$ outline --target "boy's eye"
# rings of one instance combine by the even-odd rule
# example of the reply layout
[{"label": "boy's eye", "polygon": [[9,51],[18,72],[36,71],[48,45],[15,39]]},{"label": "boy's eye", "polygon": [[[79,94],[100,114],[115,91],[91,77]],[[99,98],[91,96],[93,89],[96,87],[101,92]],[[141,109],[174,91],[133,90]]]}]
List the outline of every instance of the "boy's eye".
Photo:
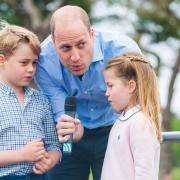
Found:
[{"label": "boy's eye", "polygon": [[37,61],[34,61],[33,64],[37,64]]},{"label": "boy's eye", "polygon": [[24,65],[24,64],[28,64],[26,63],[28,62],[24,61],[19,62]]}]

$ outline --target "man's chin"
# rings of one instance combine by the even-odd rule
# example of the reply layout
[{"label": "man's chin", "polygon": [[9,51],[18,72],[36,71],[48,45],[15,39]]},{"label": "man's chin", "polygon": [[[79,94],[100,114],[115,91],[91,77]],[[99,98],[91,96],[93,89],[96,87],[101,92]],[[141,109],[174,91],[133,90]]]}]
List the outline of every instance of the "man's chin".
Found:
[{"label": "man's chin", "polygon": [[80,70],[82,71],[71,71],[73,74],[79,77],[82,77],[84,75],[85,71],[83,70],[84,71]]}]

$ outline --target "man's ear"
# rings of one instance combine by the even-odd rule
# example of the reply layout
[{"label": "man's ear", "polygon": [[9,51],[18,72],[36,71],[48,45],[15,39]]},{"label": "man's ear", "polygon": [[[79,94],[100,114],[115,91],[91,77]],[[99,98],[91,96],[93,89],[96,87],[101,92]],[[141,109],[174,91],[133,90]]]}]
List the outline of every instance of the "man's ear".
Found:
[{"label": "man's ear", "polygon": [[136,90],[136,82],[134,80],[130,80],[129,83],[129,93],[133,94]]},{"label": "man's ear", "polygon": [[5,56],[2,54],[0,54],[0,64],[3,64],[6,60]]},{"label": "man's ear", "polygon": [[95,33],[93,29],[91,27],[90,30],[90,34],[91,38],[93,38],[94,40],[95,34]]}]

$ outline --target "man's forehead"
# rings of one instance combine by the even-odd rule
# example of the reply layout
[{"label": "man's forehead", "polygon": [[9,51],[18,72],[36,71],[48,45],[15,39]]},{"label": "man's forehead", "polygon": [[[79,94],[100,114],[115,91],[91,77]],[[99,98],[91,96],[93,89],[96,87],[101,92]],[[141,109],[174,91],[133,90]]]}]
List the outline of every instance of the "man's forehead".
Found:
[{"label": "man's forehead", "polygon": [[56,37],[58,38],[55,37],[56,41],[58,41],[60,45],[66,45],[75,44],[86,41],[86,37],[81,35],[82,36],[77,36],[79,35],[75,36],[70,36],[72,37],[68,36],[69,37],[62,36],[62,38],[58,37],[60,38]]}]

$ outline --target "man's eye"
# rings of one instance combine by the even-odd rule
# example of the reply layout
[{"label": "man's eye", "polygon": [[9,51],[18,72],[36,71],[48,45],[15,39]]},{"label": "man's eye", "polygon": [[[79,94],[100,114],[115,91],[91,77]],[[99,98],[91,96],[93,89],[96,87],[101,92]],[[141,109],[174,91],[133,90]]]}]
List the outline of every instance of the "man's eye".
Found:
[{"label": "man's eye", "polygon": [[85,42],[82,42],[78,44],[79,49],[80,48],[83,48],[85,46]]},{"label": "man's eye", "polygon": [[72,47],[68,46],[64,46],[60,47],[60,50],[65,51],[71,50],[69,49]]}]

